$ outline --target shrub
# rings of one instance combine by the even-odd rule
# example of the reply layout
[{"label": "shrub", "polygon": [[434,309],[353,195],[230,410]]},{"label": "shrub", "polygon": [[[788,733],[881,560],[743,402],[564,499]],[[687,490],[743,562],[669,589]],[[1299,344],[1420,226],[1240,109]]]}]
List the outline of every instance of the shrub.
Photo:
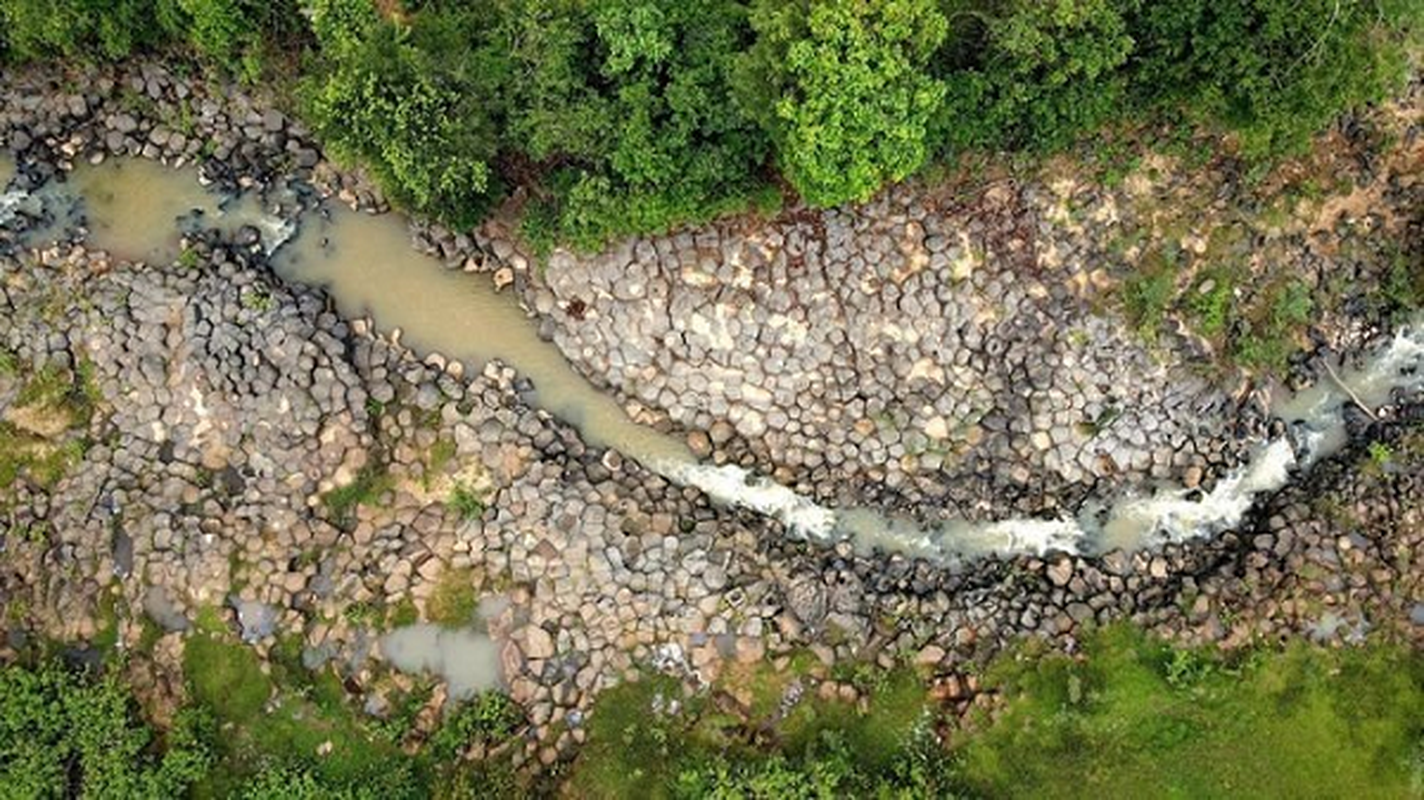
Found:
[{"label": "shrub", "polygon": [[[495,129],[481,102],[485,94],[470,84],[465,60],[452,52],[417,46],[423,34],[398,21],[379,18],[367,0],[318,0],[313,9],[313,22],[325,57],[321,71],[305,80],[302,94],[305,107],[319,133],[337,153],[366,162],[389,195],[419,211],[465,226],[477,221],[501,192],[490,164],[496,153]],[[428,45],[449,40],[450,32],[442,27],[452,20],[417,16],[417,25],[429,23],[424,40]]]},{"label": "shrub", "polygon": [[172,30],[165,25],[155,25],[154,0],[0,0],[0,12],[7,57],[17,61],[27,61],[54,56],[83,59],[98,57],[111,60],[121,59],[142,48],[157,45],[166,39]]},{"label": "shrub", "polygon": [[946,20],[930,0],[827,0],[823,2],[758,0],[751,17],[759,39],[743,63],[742,87],[752,105],[762,107],[762,118],[778,148],[777,160],[786,177],[808,203],[825,206],[867,199],[887,182],[904,179],[921,167],[929,155],[928,129],[945,97],[945,85],[926,72],[931,57],[946,37]]},{"label": "shrub", "polygon": [[459,756],[473,744],[493,745],[512,737],[524,723],[524,717],[520,708],[505,694],[491,691],[481,693],[471,700],[462,703],[451,712],[429,740],[430,754],[438,761],[449,761]]},{"label": "shrub", "polygon": [[1238,133],[1245,153],[1256,156],[1291,152],[1303,146],[1313,134],[1342,112],[1381,99],[1402,81],[1408,65],[1402,38],[1417,30],[1424,12],[1418,4],[1400,0],[1373,2],[1357,0],[1175,0],[1171,3],[1145,2],[1131,17],[1131,34],[1138,43],[1131,74],[1138,98],[1147,106],[1185,114],[1190,120],[1222,125]]},{"label": "shrub", "polygon": [[1122,69],[1134,47],[1122,11],[1135,5],[1136,0],[1015,0],[986,7],[967,5],[953,9],[949,20],[959,30],[950,48],[941,52],[939,65],[949,92],[939,122],[941,141],[952,148],[1061,147],[1083,133],[1102,125],[1121,105],[1126,79]]},{"label": "shrub", "polygon": [[167,738],[165,755],[158,757],[151,754],[152,731],[135,716],[132,699],[115,678],[93,679],[52,663],[33,670],[14,665],[0,668],[0,782],[8,796],[29,797],[81,795],[99,797],[177,797],[203,775],[211,762],[207,718],[194,712],[179,714]]}]

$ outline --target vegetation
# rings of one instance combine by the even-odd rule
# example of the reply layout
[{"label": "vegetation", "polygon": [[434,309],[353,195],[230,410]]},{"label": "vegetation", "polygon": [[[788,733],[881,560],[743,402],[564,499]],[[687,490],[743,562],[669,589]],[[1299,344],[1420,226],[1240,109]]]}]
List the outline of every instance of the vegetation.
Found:
[{"label": "vegetation", "polygon": [[52,663],[32,670],[14,666],[0,668],[0,783],[8,797],[55,797],[75,795],[102,797],[170,797],[180,795],[206,772],[213,758],[204,741],[209,720],[194,711],[180,714],[166,737],[162,756],[152,753],[153,732],[138,719],[132,698],[116,679],[92,680]]},{"label": "vegetation", "polygon": [[428,615],[431,621],[446,627],[457,628],[470,625],[473,621],[478,608],[478,600],[472,570],[450,567],[443,571],[428,604]]},{"label": "vegetation", "polygon": [[394,480],[384,465],[374,462],[362,468],[350,484],[332,490],[324,494],[322,499],[332,523],[349,528],[355,525],[357,511],[360,506],[376,505],[381,499],[394,485]]},{"label": "vegetation", "polygon": [[81,360],[72,370],[51,365],[35,370],[12,355],[0,350],[0,377],[13,376],[20,380],[19,391],[4,420],[0,420],[0,519],[7,517],[14,487],[22,480],[41,487],[50,487],[59,482],[83,457],[90,443],[87,437],[90,423],[98,408],[100,398],[91,363]]},{"label": "vegetation", "polygon": [[[1261,646],[1227,655],[1174,647],[1122,625],[1091,634],[1078,656],[1050,653],[1032,641],[998,658],[980,678],[1001,699],[993,713],[981,707],[963,721],[941,716],[915,672],[867,666],[828,674],[813,657],[797,655],[779,666],[733,664],[712,689],[690,693],[675,679],[651,675],[604,692],[587,721],[588,740],[563,778],[570,796],[649,798],[1031,796],[1412,796],[1424,779],[1424,657],[1414,650],[1378,642],[1361,648],[1329,649],[1298,642],[1283,649]],[[214,611],[208,609],[189,638],[184,659],[191,699],[161,734],[148,727],[119,678],[74,671],[54,662],[0,667],[0,784],[16,796],[233,797],[351,798],[449,796],[520,796],[528,791],[503,755],[526,722],[506,696],[487,692],[455,707],[415,751],[417,721],[432,695],[427,684],[394,695],[384,720],[358,714],[334,671],[302,667],[299,638],[279,640],[264,666],[252,650],[233,641]],[[812,677],[856,684],[858,703],[793,690]],[[933,731],[948,727],[953,748],[945,749]]]},{"label": "vegetation", "polygon": [[1233,658],[1171,648],[1125,627],[1094,636],[1083,659],[1044,655],[1030,649],[991,670],[990,681],[1010,695],[1006,713],[969,740],[960,752],[962,776],[973,792],[996,796],[1107,797],[1115,796],[1257,797],[1268,796],[1410,796],[1424,777],[1424,658],[1406,649],[1380,645],[1365,649],[1328,650],[1297,643],[1282,651],[1252,650]]},{"label": "vegetation", "polygon": [[392,196],[417,210],[463,226],[481,219],[513,184],[528,188],[525,229],[540,244],[563,239],[590,248],[610,238],[775,204],[773,167],[813,206],[862,200],[936,159],[949,161],[970,150],[1056,150],[1121,119],[1230,134],[1242,154],[1260,160],[1294,152],[1339,114],[1380,99],[1401,84],[1418,41],[1424,5],[1408,0],[1190,0],[1165,4],[1138,0],[758,0],[492,0],[485,2],[309,0],[300,14],[296,0],[0,0],[5,58],[121,58],[141,50],[171,49],[250,79],[278,65],[285,84],[298,72],[300,106],[332,151],[368,165]]}]

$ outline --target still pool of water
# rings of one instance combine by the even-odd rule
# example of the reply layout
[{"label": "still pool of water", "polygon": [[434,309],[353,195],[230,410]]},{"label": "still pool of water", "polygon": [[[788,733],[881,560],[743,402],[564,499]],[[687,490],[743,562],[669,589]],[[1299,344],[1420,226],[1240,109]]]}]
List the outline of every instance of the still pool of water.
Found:
[{"label": "still pool of water", "polygon": [[255,192],[237,198],[224,197],[206,189],[195,179],[194,169],[173,169],[155,161],[111,158],[98,165],[81,165],[69,176],[68,191],[82,198],[92,243],[125,260],[168,265],[180,255],[180,232],[196,228],[215,228],[230,236],[244,226],[257,227],[268,252],[279,248],[294,232],[293,227],[267,213]]},{"label": "still pool of water", "polygon": [[498,648],[489,636],[470,629],[449,629],[433,624],[416,624],[395,629],[381,638],[381,653],[399,670],[409,673],[430,673],[438,675],[448,683],[451,696],[457,699],[468,698],[481,691],[497,688],[501,685]]}]

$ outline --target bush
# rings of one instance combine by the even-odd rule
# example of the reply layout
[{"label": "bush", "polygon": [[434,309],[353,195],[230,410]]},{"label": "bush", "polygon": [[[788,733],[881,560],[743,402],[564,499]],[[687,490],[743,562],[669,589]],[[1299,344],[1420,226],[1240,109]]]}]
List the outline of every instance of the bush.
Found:
[{"label": "bush", "polygon": [[206,743],[208,725],[206,716],[191,712],[181,714],[167,737],[166,752],[161,757],[151,754],[152,731],[137,718],[131,697],[115,678],[93,679],[52,663],[33,670],[13,665],[0,668],[0,783],[8,796],[172,797],[181,795],[204,774],[213,759]]},{"label": "bush", "polygon": [[449,761],[461,756],[473,744],[491,745],[505,741],[515,734],[524,722],[523,712],[507,695],[497,692],[483,692],[471,700],[461,704],[450,713],[429,741],[429,754],[438,761]]},{"label": "bush", "polygon": [[1037,0],[1013,0],[983,8],[969,5],[954,9],[949,19],[960,30],[950,47],[940,53],[939,66],[950,94],[940,117],[939,134],[943,143],[953,149],[1019,147],[1044,149],[1064,146],[1083,133],[1096,129],[1120,109],[1127,81],[1122,69],[1134,47],[1122,12],[1137,0],[1057,0],[1048,4]]},{"label": "bush", "polygon": [[415,31],[401,22],[379,18],[368,0],[318,0],[313,9],[314,28],[324,52],[323,68],[303,83],[303,103],[317,130],[336,152],[368,164],[389,195],[417,210],[465,226],[475,223],[502,191],[491,167],[497,146],[493,124],[481,101],[487,95],[471,82],[468,59],[457,54],[462,31],[452,32],[447,25],[467,22],[470,17],[417,16]]},{"label": "bush", "polygon": [[90,59],[96,57],[114,60],[123,58],[142,48],[155,46],[169,39],[172,29],[162,24],[155,25],[155,0],[0,0],[0,14],[7,58],[21,62],[56,56],[71,59]]},{"label": "bush", "polygon": [[1130,31],[1138,46],[1132,65],[1132,80],[1139,101],[1147,107],[1182,114],[1194,122],[1220,125],[1238,133],[1245,154],[1263,156],[1292,152],[1304,146],[1311,136],[1342,112],[1381,99],[1402,82],[1408,68],[1403,38],[1419,29],[1424,8],[1407,0],[1175,0],[1171,3],[1145,2],[1131,16]]},{"label": "bush", "polygon": [[887,182],[904,179],[921,167],[929,156],[928,127],[943,103],[946,86],[926,72],[931,57],[946,37],[946,20],[930,0],[827,0],[823,2],[759,0],[751,14],[758,41],[743,62],[742,84],[749,103],[762,109],[762,119],[778,148],[777,160],[787,179],[809,204],[827,206],[867,199]]}]

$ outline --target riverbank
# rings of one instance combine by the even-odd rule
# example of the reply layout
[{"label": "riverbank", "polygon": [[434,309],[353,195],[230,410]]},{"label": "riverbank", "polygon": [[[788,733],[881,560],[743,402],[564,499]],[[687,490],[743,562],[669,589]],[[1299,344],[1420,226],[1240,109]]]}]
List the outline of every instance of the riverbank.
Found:
[{"label": "riverbank", "polygon": [[[1120,618],[1192,642],[1235,644],[1293,634],[1345,642],[1370,630],[1424,637],[1417,405],[1395,404],[1352,418],[1352,444],[1297,483],[1262,501],[1235,532],[1145,552],[985,558],[945,565],[790,540],[777,522],[717,506],[612,451],[589,448],[571,427],[531,406],[521,376],[497,363],[474,375],[444,358],[407,350],[391,332],[338,314],[322,292],[279,280],[251,228],[223,241],[193,234],[173,265],[132,264],[73,243],[4,257],[1,399],[16,477],[7,487],[1,568],[7,659],[49,639],[95,654],[146,651],[139,692],[159,707],[185,692],[179,654],[201,618],[216,615],[262,655],[294,639],[308,668],[333,670],[375,715],[404,682],[380,654],[379,633],[421,619],[473,626],[475,604],[508,603],[489,623],[504,684],[529,717],[526,759],[548,766],[575,756],[595,697],[633,672],[667,671],[698,687],[721,686],[731,669],[808,652],[827,667],[912,662],[930,673],[946,706],[963,710],[975,702],[974,666],[1025,634],[1071,649],[1088,628]],[[1269,429],[1264,402],[1190,368],[1200,343],[1171,334],[1146,347],[1087,290],[1110,265],[1044,253],[1099,252],[1117,232],[1055,225],[1027,188],[915,218],[916,195],[907,188],[868,208],[650,240],[592,259],[556,253],[543,274],[492,229],[466,237],[418,226],[414,237],[452,264],[516,286],[571,361],[712,459],[758,466],[810,494],[899,510],[917,504],[980,517],[1067,507],[1106,484],[1119,491],[1161,476],[1209,486]],[[375,210],[385,206],[363,180],[331,167],[299,125],[250,96],[139,64],[113,71],[7,73],[0,127],[19,164],[19,185],[34,190],[98,154],[201,163],[204,176],[222,189],[308,183],[316,196]],[[1315,325],[1334,349],[1353,354],[1384,335],[1384,311],[1369,303],[1354,317],[1323,310]],[[1403,235],[1418,236],[1418,220],[1404,215],[1419,188],[1386,171],[1380,177],[1397,192]],[[1118,418],[1090,415],[1090,387],[1105,382]],[[1351,274],[1378,281],[1391,262],[1352,255]],[[927,441],[942,428],[950,432],[936,468]],[[1159,464],[1149,429],[1175,443]],[[7,237],[45,221],[21,216],[8,223]],[[1081,427],[1086,415],[1101,421],[1102,437]],[[848,276],[877,274],[869,292]],[[1358,242],[1342,236],[1336,250],[1355,254]],[[885,252],[878,269],[855,259]],[[1201,294],[1196,271],[1178,280]]]}]

